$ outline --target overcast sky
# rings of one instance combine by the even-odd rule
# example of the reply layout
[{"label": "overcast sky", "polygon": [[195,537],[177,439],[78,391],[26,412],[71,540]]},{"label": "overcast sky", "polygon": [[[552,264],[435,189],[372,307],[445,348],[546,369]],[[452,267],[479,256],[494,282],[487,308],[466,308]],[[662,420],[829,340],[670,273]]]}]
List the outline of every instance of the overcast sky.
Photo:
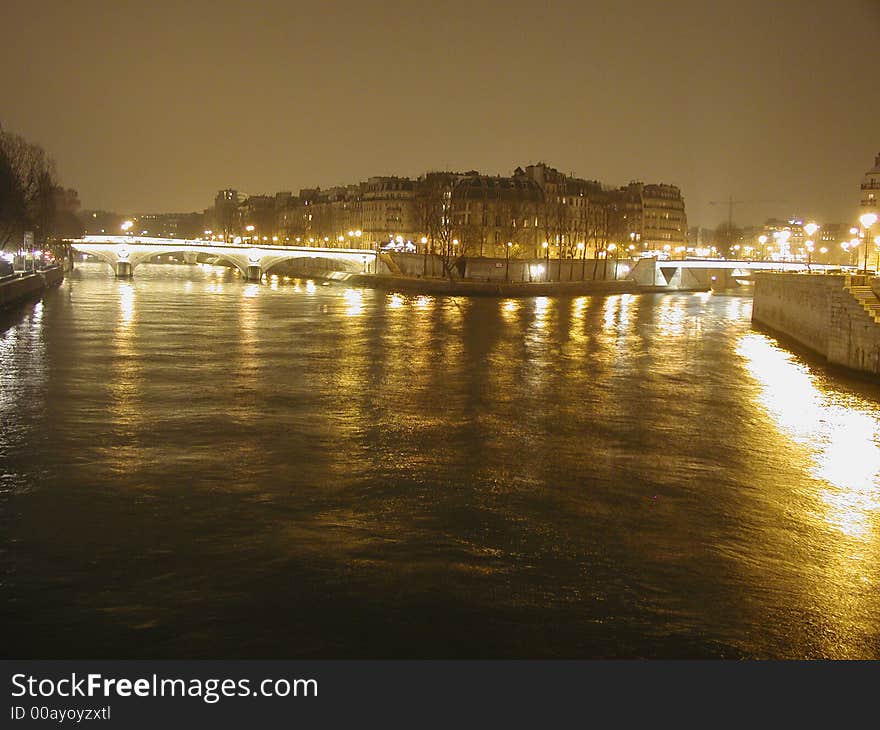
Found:
[{"label": "overcast sky", "polygon": [[201,210],[210,205],[217,189],[230,186],[252,194],[358,181],[372,175],[417,175],[428,169],[475,169],[496,175],[541,160],[568,172],[618,185],[633,179],[678,184],[684,193],[691,223],[713,226],[727,218],[727,207],[708,204],[732,196],[745,202],[734,210],[741,224],[794,213],[821,221],[852,220],[856,214],[861,176],[880,150],[880,0],[695,0],[442,2],[296,1],[127,2],[2,0],[0,7],[0,124],[48,148],[66,185],[78,188],[83,206],[132,213]]}]

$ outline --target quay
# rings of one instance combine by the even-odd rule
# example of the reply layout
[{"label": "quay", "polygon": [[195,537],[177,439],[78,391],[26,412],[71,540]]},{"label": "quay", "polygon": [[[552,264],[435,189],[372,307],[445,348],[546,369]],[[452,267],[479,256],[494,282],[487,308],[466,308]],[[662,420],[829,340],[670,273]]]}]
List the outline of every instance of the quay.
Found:
[{"label": "quay", "polygon": [[48,289],[60,285],[64,277],[62,266],[52,266],[32,272],[20,272],[0,278],[0,309],[7,308],[25,300],[39,297]]},{"label": "quay", "polygon": [[873,375],[880,375],[880,278],[862,274],[808,274],[757,272],[755,276],[752,322],[760,327],[797,343],[823,358],[830,364]]}]

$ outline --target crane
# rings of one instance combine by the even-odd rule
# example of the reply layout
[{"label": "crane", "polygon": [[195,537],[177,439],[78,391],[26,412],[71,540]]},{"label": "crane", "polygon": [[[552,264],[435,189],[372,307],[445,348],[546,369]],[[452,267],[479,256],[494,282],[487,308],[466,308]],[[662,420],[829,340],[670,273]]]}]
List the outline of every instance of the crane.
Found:
[{"label": "crane", "polygon": [[727,201],[709,201],[709,205],[715,206],[718,205],[728,205],[728,221],[727,236],[728,250],[732,242],[732,231],[733,209],[735,205],[744,205],[785,203],[787,201],[763,200],[749,201],[741,200],[737,200],[731,195]]}]

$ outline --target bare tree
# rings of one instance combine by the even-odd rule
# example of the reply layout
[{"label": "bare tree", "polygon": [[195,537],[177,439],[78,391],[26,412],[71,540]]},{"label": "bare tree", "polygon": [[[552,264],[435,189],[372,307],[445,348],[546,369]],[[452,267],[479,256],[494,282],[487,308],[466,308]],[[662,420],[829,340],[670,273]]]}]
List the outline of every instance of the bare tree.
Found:
[{"label": "bare tree", "polygon": [[415,203],[417,220],[425,232],[431,254],[437,255],[441,263],[443,275],[451,279],[460,274],[455,265],[457,259],[465,255],[471,242],[459,236],[461,226],[457,218],[454,199],[455,177],[448,173],[427,173],[420,182]]},{"label": "bare tree", "polygon": [[24,230],[33,230],[37,241],[45,244],[54,234],[55,216],[55,193],[57,186],[55,166],[41,146],[27,142],[22,136],[0,130],[0,192],[2,196],[0,203],[0,247],[4,248],[17,239]]}]

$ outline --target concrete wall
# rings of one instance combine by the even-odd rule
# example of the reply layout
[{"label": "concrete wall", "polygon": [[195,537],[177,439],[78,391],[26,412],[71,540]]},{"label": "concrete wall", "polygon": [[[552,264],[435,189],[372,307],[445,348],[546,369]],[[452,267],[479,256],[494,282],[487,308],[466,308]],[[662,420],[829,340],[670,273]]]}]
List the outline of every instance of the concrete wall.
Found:
[{"label": "concrete wall", "polygon": [[693,291],[723,290],[740,288],[741,284],[734,276],[734,270],[727,268],[684,268],[675,260],[659,261],[653,258],[646,258],[635,261],[631,277],[641,286],[664,288],[670,290]]},{"label": "concrete wall", "polygon": [[831,363],[880,376],[880,326],[846,288],[848,277],[841,275],[829,275],[778,273],[755,273],[755,282],[752,320],[794,340],[827,359]]},{"label": "concrete wall", "polygon": [[59,285],[63,279],[63,272],[60,266],[34,274],[5,280],[0,283],[0,307],[8,306],[30,297],[37,297],[46,287]]}]

